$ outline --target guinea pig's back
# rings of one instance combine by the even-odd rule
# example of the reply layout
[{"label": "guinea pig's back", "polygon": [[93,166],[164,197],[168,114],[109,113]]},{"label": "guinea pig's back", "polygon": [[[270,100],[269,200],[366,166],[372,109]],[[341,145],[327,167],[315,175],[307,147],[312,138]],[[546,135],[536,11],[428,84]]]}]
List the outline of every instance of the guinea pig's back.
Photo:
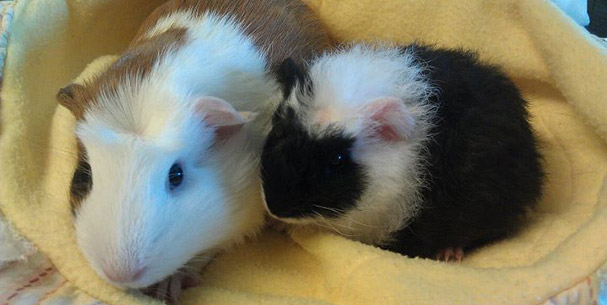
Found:
[{"label": "guinea pig's back", "polygon": [[323,24],[301,0],[174,0],[166,3],[158,8],[146,19],[134,41],[135,42],[145,35],[146,31],[154,26],[159,19],[176,11],[191,10],[201,15],[208,11],[221,16],[228,15],[236,19],[243,28],[245,32],[254,42],[259,49],[263,51],[267,58],[268,68],[274,69],[286,58],[291,57],[299,62],[303,61],[331,48],[332,42]]},{"label": "guinea pig's back", "polygon": [[443,50],[414,45],[407,48],[413,51],[420,62],[427,66],[426,75],[438,89],[438,94],[431,99],[437,110],[427,149],[427,187],[424,191],[424,207],[418,218],[409,226],[398,233],[399,243],[388,248],[410,255],[434,256],[438,250],[448,247],[470,248],[516,231],[525,213],[540,197],[544,175],[535,137],[529,123],[526,103],[514,83],[497,68],[479,63],[475,54],[456,50]]}]

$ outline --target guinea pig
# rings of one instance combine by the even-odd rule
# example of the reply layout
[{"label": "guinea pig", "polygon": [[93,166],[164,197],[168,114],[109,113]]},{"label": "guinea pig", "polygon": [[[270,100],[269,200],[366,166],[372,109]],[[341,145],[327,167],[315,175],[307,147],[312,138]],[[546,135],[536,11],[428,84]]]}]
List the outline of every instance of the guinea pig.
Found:
[{"label": "guinea pig", "polygon": [[445,260],[461,260],[466,250],[506,236],[520,227],[527,212],[541,196],[543,173],[535,136],[529,123],[526,103],[514,84],[498,68],[480,63],[474,53],[457,50],[439,49],[415,44],[403,47],[358,45],[321,56],[305,67],[286,59],[276,75],[284,89],[284,98],[272,118],[272,127],[264,146],[261,161],[264,200],[269,214],[284,224],[331,231],[346,237],[406,255]]},{"label": "guinea pig", "polygon": [[72,84],[58,91],[58,102],[72,112],[77,121],[75,131],[78,145],[79,161],[72,180],[71,199],[78,245],[83,255],[100,277],[120,288],[144,288],[168,278],[196,256],[207,257],[256,233],[264,222],[265,213],[260,193],[259,160],[264,138],[264,120],[269,124],[270,112],[263,119],[265,108],[280,89],[269,73],[287,57],[303,60],[328,48],[331,43],[323,27],[304,4],[297,0],[261,1],[195,0],[172,0],[157,8],[147,19],[130,45],[106,71],[82,84]]}]

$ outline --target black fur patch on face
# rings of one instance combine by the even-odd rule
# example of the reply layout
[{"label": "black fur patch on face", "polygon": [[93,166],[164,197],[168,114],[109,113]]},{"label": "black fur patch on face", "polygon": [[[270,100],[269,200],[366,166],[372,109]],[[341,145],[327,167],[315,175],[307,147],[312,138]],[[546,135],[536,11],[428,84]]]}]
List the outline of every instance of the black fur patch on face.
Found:
[{"label": "black fur patch on face", "polygon": [[84,199],[90,192],[92,188],[92,184],[91,169],[90,165],[87,160],[87,154],[85,149],[83,145],[78,141],[78,164],[76,168],[71,182],[70,193],[70,203],[72,212],[75,216],[76,211],[80,206],[81,203]]},{"label": "black fur patch on face", "polygon": [[275,115],[273,128],[268,137],[261,157],[263,186],[266,202],[270,213],[280,218],[299,218],[312,217],[318,214],[328,217],[337,217],[355,206],[365,188],[366,179],[362,166],[353,161],[350,155],[355,138],[344,136],[342,130],[334,130],[319,138],[312,138],[297,119],[293,109],[283,104]]}]

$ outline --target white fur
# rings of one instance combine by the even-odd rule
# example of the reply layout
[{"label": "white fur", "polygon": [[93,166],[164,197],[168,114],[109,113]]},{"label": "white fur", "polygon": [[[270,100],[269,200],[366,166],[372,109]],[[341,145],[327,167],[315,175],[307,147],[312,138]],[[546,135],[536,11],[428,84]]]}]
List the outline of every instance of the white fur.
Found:
[{"label": "white fur", "polygon": [[[342,127],[346,134],[356,137],[352,155],[353,159],[364,166],[369,183],[355,208],[337,218],[314,217],[309,219],[288,219],[287,222],[305,224],[334,231],[342,235],[367,243],[380,245],[390,240],[392,233],[406,225],[418,212],[420,205],[419,190],[423,185],[420,172],[421,154],[431,126],[430,118],[434,110],[428,103],[428,99],[434,92],[433,86],[422,76],[423,66],[414,62],[414,54],[401,52],[398,48],[358,45],[347,49],[324,55],[311,64],[310,77],[313,83],[312,98],[293,93],[287,102],[294,107],[309,133],[315,137],[321,136],[331,127]],[[368,118],[362,109],[371,102],[381,97],[395,97],[403,100],[409,113],[415,122],[410,138],[403,142],[387,143],[379,139],[365,136],[363,130]],[[310,107],[301,107],[302,101],[297,98],[304,98]]]},{"label": "white fur", "polygon": [[[274,94],[276,86],[265,74],[266,60],[232,19],[207,13],[199,17],[183,10],[160,19],[147,36],[152,37],[172,27],[187,28],[187,43],[183,46],[165,51],[147,76],[140,79],[125,79],[116,92],[106,92],[98,96],[94,107],[86,112],[85,119],[77,125],[77,135],[85,146],[92,169],[93,188],[77,212],[76,227],[79,245],[95,270],[107,280],[102,269],[129,270],[146,267],[141,279],[128,283],[113,283],[119,286],[141,288],[159,281],[173,273],[197,254],[211,253],[256,233],[263,221],[263,207],[258,187],[258,157],[261,141],[254,124],[248,124],[225,144],[214,145],[214,129],[206,125],[195,110],[196,101],[202,96],[213,96],[227,100],[237,111],[254,111]],[[167,187],[168,170],[174,162],[180,162],[185,172],[184,183],[172,192]]]}]

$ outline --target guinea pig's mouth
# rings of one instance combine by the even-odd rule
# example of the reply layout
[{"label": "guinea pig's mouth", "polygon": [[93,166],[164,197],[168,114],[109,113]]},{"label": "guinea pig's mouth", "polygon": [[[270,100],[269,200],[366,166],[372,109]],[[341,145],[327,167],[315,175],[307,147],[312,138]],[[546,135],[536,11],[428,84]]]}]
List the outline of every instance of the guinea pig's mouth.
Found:
[{"label": "guinea pig's mouth", "polygon": [[271,209],[264,199],[264,203],[266,206],[266,210],[270,217],[281,221],[286,223],[297,224],[303,224],[313,222],[314,217],[307,215],[305,210],[300,208],[294,207],[284,211],[278,211]]},{"label": "guinea pig's mouth", "polygon": [[115,273],[109,272],[103,269],[99,272],[100,276],[104,278],[108,282],[117,287],[124,290],[133,289],[139,289],[147,287],[154,284],[147,275],[147,268],[140,268],[131,272],[125,272]]},{"label": "guinea pig's mouth", "polygon": [[271,217],[286,223],[293,224],[311,224],[316,222],[321,219],[326,218],[322,214],[312,211],[308,208],[300,207],[294,207],[290,208],[286,211],[274,212],[266,206],[266,210]]},{"label": "guinea pig's mouth", "polygon": [[268,203],[265,191],[262,183],[260,187],[261,188],[261,192],[262,201],[266,210],[268,215],[272,218],[281,221],[285,223],[294,224],[310,224],[314,223],[318,220],[319,214],[312,212],[312,214],[309,214],[310,211],[308,207],[294,205],[285,211],[277,211],[277,209],[272,209]]},{"label": "guinea pig's mouth", "polygon": [[283,217],[277,216],[269,212],[268,214],[273,218],[283,222],[285,223],[294,224],[310,224],[314,223],[318,220],[317,219],[313,217],[304,217],[300,218],[292,217]]}]

